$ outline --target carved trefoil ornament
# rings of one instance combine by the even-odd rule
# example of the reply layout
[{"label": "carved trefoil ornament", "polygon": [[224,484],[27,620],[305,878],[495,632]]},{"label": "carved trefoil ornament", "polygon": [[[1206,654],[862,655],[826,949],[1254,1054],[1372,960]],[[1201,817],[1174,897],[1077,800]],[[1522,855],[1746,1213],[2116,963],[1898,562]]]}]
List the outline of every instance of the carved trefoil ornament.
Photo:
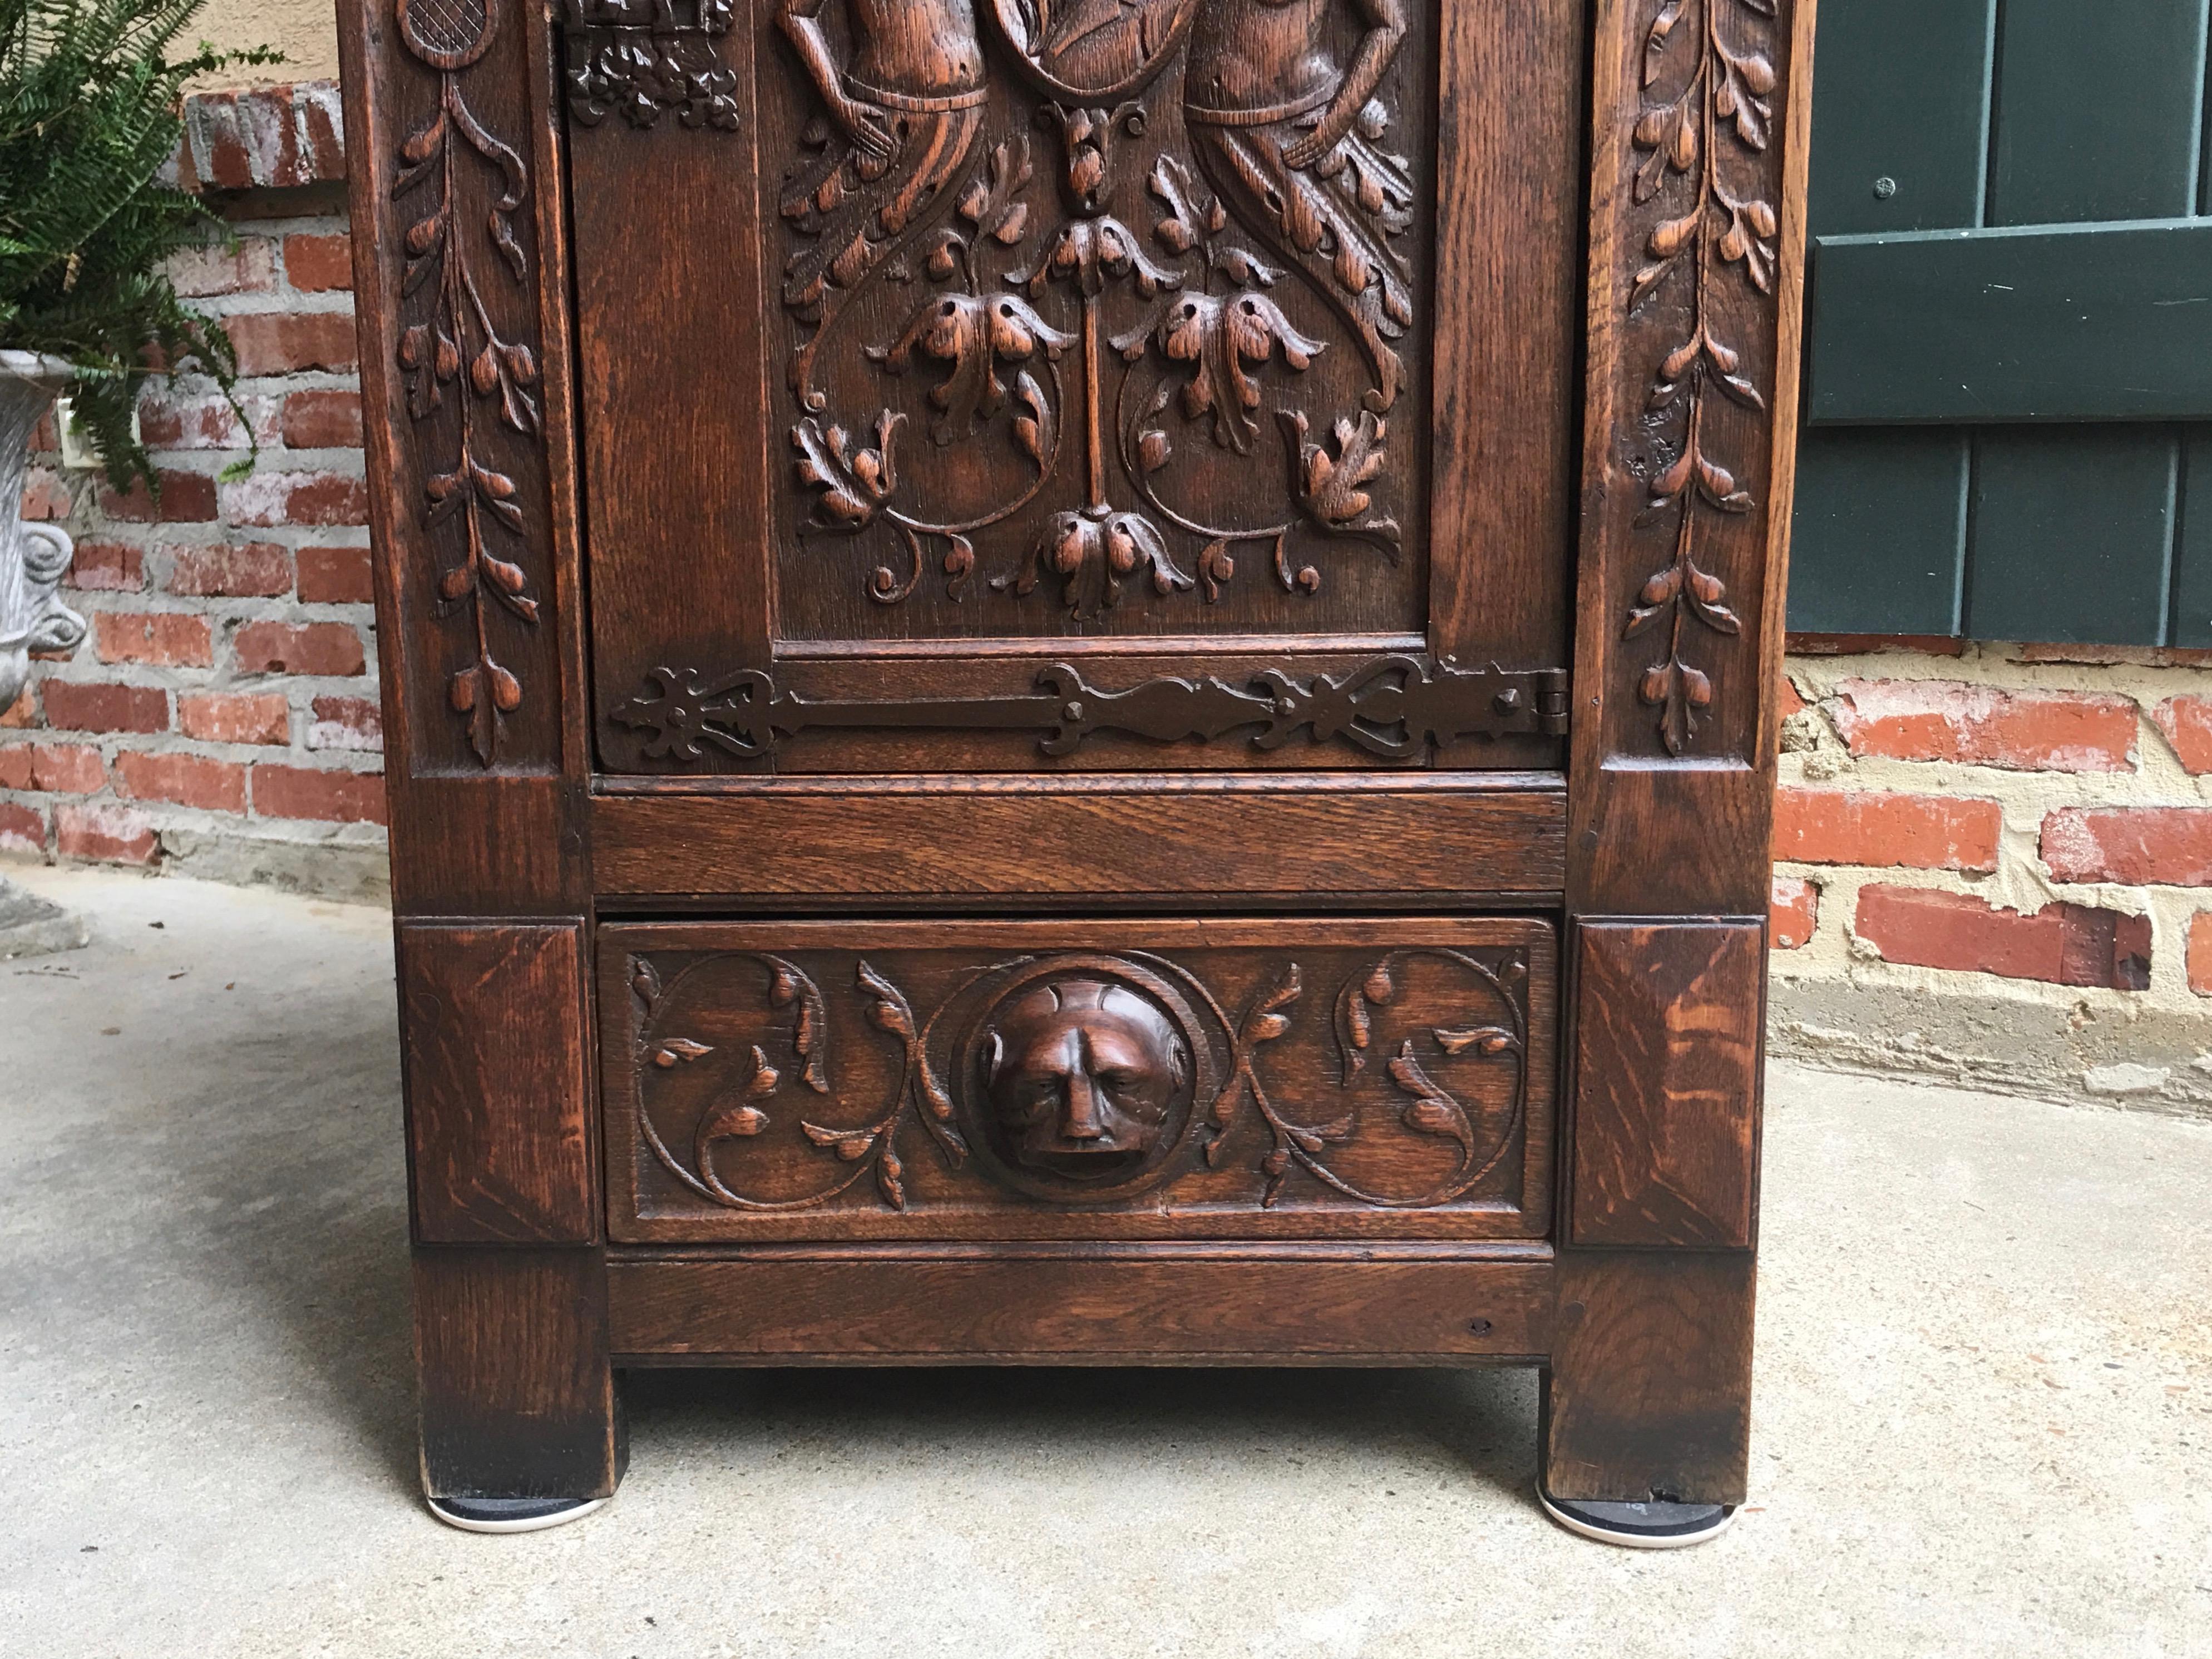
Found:
[{"label": "carved trefoil ornament", "polygon": [[1392,149],[1404,0],[994,0],[980,19],[973,0],[780,0],[778,19],[806,79],[812,107],[778,198],[788,246],[781,297],[793,325],[786,374],[801,537],[860,549],[851,575],[879,604],[902,605],[927,581],[955,602],[979,591],[1020,599],[1042,591],[1075,623],[1127,605],[1212,601],[1255,559],[1286,595],[1311,599],[1344,556],[1398,562],[1406,532],[1389,502],[1410,500],[1402,342],[1416,323],[1414,163]]}]

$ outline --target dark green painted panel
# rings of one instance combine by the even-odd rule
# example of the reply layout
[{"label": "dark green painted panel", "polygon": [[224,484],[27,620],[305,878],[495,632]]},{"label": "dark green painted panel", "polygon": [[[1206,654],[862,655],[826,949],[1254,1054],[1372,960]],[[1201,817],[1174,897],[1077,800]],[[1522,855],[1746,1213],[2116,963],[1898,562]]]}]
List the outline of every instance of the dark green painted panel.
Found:
[{"label": "dark green painted panel", "polygon": [[2212,647],[2212,425],[2185,428],[2181,441],[2181,465],[2172,601],[2167,642],[2182,647]]},{"label": "dark green painted panel", "polygon": [[1947,635],[1958,632],[1966,500],[1968,437],[1965,432],[1893,428],[1826,428],[1804,431],[1799,442],[1787,623],[1790,631]]},{"label": "dark green painted panel", "polygon": [[2170,428],[1990,428],[1976,434],[1964,631],[1983,640],[2154,644],[2165,640],[2179,441]]},{"label": "dark green painted panel", "polygon": [[[1978,226],[1986,171],[1986,91],[1996,0],[1838,0],[1821,11],[1818,21],[1808,204],[1809,223],[1818,234]],[[1878,179],[1894,188],[1878,195]]]},{"label": "dark green painted panel", "polygon": [[2212,416],[2212,220],[2180,218],[2125,224],[1820,239],[1814,252],[1807,416],[1814,421],[2144,420]]},{"label": "dark green painted panel", "polygon": [[[2203,0],[2005,0],[1999,19],[1986,223],[1996,225],[2151,218],[2195,211],[2206,9]],[[1899,37],[1900,56],[1911,49],[1910,39]]]}]

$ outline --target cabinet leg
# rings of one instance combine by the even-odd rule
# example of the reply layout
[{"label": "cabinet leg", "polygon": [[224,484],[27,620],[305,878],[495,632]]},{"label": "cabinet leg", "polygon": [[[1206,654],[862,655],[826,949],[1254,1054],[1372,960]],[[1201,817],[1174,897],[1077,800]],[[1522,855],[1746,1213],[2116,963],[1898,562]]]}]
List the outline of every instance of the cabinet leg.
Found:
[{"label": "cabinet leg", "polygon": [[1754,1264],[1748,1252],[1568,1251],[1560,1259],[1560,1301],[1553,1355],[1542,1384],[1542,1496],[1562,1523],[1612,1541],[1656,1547],[1696,1541],[1719,1530],[1746,1495]]},{"label": "cabinet leg", "polygon": [[441,1518],[472,1530],[524,1530],[578,1518],[612,1496],[626,1463],[626,1438],[609,1359],[604,1255],[598,1247],[479,1249],[417,1246],[414,1254],[416,1346],[419,1383],[422,1471],[426,1495]]}]

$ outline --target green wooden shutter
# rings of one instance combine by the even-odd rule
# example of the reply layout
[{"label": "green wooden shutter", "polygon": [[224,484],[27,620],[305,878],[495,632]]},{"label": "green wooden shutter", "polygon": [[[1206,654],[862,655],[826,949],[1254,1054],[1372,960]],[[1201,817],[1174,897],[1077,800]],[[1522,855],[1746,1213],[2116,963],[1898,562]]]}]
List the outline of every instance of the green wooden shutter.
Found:
[{"label": "green wooden shutter", "polygon": [[1819,18],[1809,209],[1813,246],[1789,625],[1795,630],[1945,635],[2044,641],[2212,645],[2212,230],[2204,185],[2207,0],[1832,0]]}]

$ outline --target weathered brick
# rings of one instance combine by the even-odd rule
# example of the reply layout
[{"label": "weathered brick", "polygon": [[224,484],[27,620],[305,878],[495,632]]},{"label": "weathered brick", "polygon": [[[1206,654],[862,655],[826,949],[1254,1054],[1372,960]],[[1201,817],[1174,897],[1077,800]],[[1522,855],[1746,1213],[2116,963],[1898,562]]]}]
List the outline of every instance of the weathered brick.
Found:
[{"label": "weathered brick", "polygon": [[126,752],[117,756],[114,768],[119,793],[141,799],[156,799],[205,810],[242,814],[246,809],[246,767],[240,763],[219,761],[192,755]]},{"label": "weathered brick", "polygon": [[82,744],[29,744],[31,788],[50,793],[93,794],[104,787],[106,781],[101,751],[96,747]]},{"label": "weathered brick", "polygon": [[27,453],[32,454],[50,453],[58,451],[59,445],[58,428],[53,410],[50,409],[42,414],[34,426]]},{"label": "weathered brick", "polygon": [[178,549],[167,584],[167,591],[180,597],[273,597],[289,593],[294,585],[290,550],[274,543],[257,542],[234,545],[221,544]]},{"label": "weathered brick", "polygon": [[207,617],[190,612],[155,612],[136,613],[102,611],[94,617],[96,653],[106,663],[134,662],[161,666],[212,666],[212,631]]},{"label": "weathered brick", "polygon": [[343,232],[333,234],[292,234],[284,238],[284,261],[287,277],[293,288],[303,291],[351,290],[353,279],[349,237]]},{"label": "weathered brick", "polygon": [[188,191],[262,188],[286,189],[343,179],[343,149],[337,88],[333,82],[303,82],[288,85],[198,93],[184,101],[184,140],[178,162],[179,185]]},{"label": "weathered brick", "polygon": [[0,745],[0,789],[29,790],[33,788],[31,747],[27,744]]},{"label": "weathered brick", "polygon": [[252,744],[287,744],[289,740],[289,705],[283,695],[272,694],[204,693],[180,695],[178,705],[178,725],[185,736],[203,741]]},{"label": "weathered brick", "polygon": [[386,815],[383,775],[262,763],[253,768],[253,805],[257,817],[385,823]]},{"label": "weathered brick", "polygon": [[1783,950],[1799,949],[1810,940],[1817,927],[1820,890],[1805,878],[1777,874],[1771,878],[1770,931],[1773,948]]},{"label": "weathered brick", "polygon": [[131,522],[210,522],[217,517],[216,479],[207,474],[162,469],[159,473],[162,490],[157,504],[143,478],[135,482],[127,496],[102,483],[98,494],[100,510],[110,519]]},{"label": "weathered brick", "polygon": [[78,805],[59,805],[55,812],[55,848],[62,857],[98,861],[148,865],[157,863],[160,854],[158,837],[149,820],[132,809],[107,804]]},{"label": "weathered brick", "polygon": [[1962,638],[1947,635],[1892,635],[1855,634],[1791,633],[1786,635],[1785,649],[1789,654],[1829,657],[1901,651],[1920,655],[1956,658],[1963,654],[1966,642]]},{"label": "weathered brick", "polygon": [[57,521],[67,519],[74,510],[74,500],[64,475],[53,469],[34,465],[27,470],[21,501],[21,518],[40,521]]},{"label": "weathered brick", "polygon": [[234,526],[264,527],[291,526],[360,526],[368,520],[367,490],[363,480],[330,471],[263,472],[222,488],[223,516]]},{"label": "weathered brick", "polygon": [[2064,881],[2184,886],[2212,886],[2212,807],[2062,808],[2045,815],[2039,838],[2040,854],[2055,878]]},{"label": "weathered brick", "polygon": [[311,389],[287,394],[283,405],[281,429],[284,445],[295,449],[334,448],[360,448],[363,446],[362,408],[358,392],[340,389]]},{"label": "weathered brick", "polygon": [[370,603],[374,598],[369,549],[363,547],[302,547],[296,551],[297,596],[303,603]]},{"label": "weathered brick", "polygon": [[1954,681],[1852,679],[1838,687],[1832,712],[1836,728],[1855,756],[1972,764],[2007,769],[2087,773],[2130,771],[2136,765],[2136,705],[2127,697],[2085,692],[2010,691]]},{"label": "weathered brick", "polygon": [[1795,684],[1786,673],[1778,675],[1776,691],[1779,719],[1786,720],[1805,709],[1808,706]]},{"label": "weathered brick", "polygon": [[366,657],[359,634],[352,626],[341,623],[287,623],[260,620],[240,626],[233,638],[234,655],[240,675],[285,674],[347,677],[365,673]]},{"label": "weathered brick", "polygon": [[149,450],[204,450],[247,447],[249,423],[253,441],[272,443],[277,433],[279,403],[272,398],[246,398],[240,400],[246,418],[243,422],[224,398],[215,394],[181,398],[149,394],[140,400],[139,413],[142,440]]},{"label": "weathered brick", "polygon": [[169,258],[164,266],[179,294],[187,297],[207,297],[268,289],[275,283],[275,242],[268,237],[240,237],[234,249],[216,243],[181,250]]},{"label": "weathered brick", "polygon": [[2191,991],[2201,996],[2212,996],[2212,912],[2199,912],[2191,917],[2186,944],[2186,975]]},{"label": "weathered brick", "polygon": [[1779,861],[1987,872],[1996,868],[2002,812],[1996,802],[1982,799],[1884,792],[1785,787],[1777,792],[1773,856]]},{"label": "weathered brick", "polygon": [[44,812],[38,809],[14,803],[0,802],[0,850],[40,854],[46,851],[47,832]]},{"label": "weathered brick", "polygon": [[1997,908],[1971,895],[1887,885],[1869,885],[1859,895],[1855,932],[1890,962],[2068,985],[2143,991],[2151,982],[2152,924],[2148,917],[2068,902],[2056,902],[2028,913]]},{"label": "weathered brick", "polygon": [[316,696],[312,702],[313,720],[306,736],[306,747],[317,750],[382,751],[383,744],[379,704],[367,698],[336,696]]},{"label": "weathered brick", "polygon": [[82,591],[138,592],[144,586],[143,550],[127,544],[106,540],[80,540],[76,543],[72,562],[64,577],[65,584]]},{"label": "weathered brick", "polygon": [[49,726],[58,731],[149,733],[166,732],[169,726],[167,695],[161,688],[48,679],[43,683],[42,690]]},{"label": "weathered brick", "polygon": [[34,685],[27,684],[21,690],[13,702],[5,710],[0,710],[0,729],[19,729],[33,726],[36,721],[39,706],[37,690]]},{"label": "weathered brick", "polygon": [[2178,695],[2161,701],[2153,711],[2154,720],[2175,752],[2183,767],[2194,775],[2212,772],[2212,697]]},{"label": "weathered brick", "polygon": [[312,368],[343,372],[356,368],[357,348],[354,319],[349,312],[252,312],[224,318],[223,325],[236,350],[240,374],[248,376],[283,375]]}]

